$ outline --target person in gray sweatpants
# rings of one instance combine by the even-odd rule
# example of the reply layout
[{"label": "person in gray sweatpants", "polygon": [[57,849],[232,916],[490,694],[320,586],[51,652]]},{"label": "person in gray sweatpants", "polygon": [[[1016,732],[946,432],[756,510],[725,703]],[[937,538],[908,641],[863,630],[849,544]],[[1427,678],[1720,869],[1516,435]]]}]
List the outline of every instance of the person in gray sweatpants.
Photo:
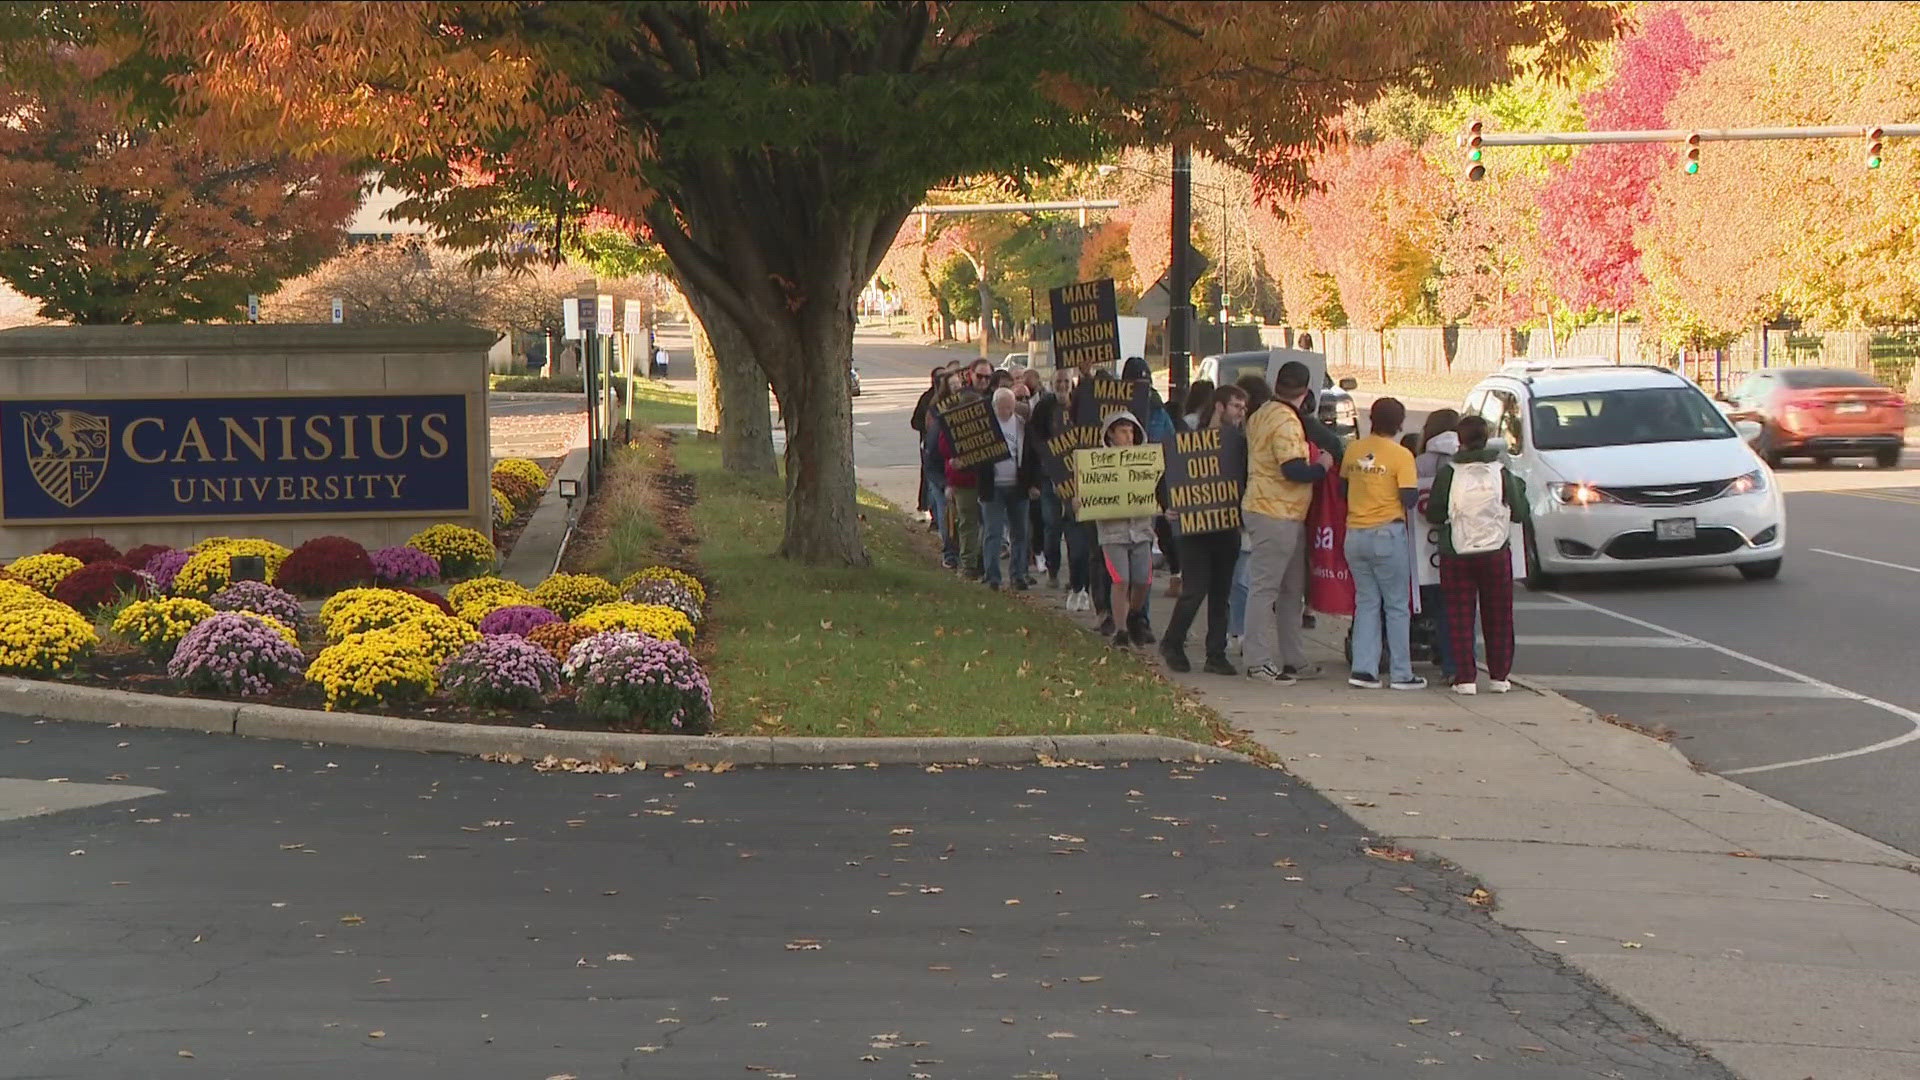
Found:
[{"label": "person in gray sweatpants", "polygon": [[1243,644],[1246,677],[1283,686],[1321,673],[1306,657],[1301,622],[1305,597],[1307,562],[1305,520],[1312,501],[1314,484],[1326,475],[1332,456],[1311,447],[1297,409],[1307,395],[1310,376],[1304,365],[1288,363],[1276,374],[1274,399],[1254,412],[1247,421],[1248,480],[1243,499],[1243,524],[1250,542],[1246,635]]}]

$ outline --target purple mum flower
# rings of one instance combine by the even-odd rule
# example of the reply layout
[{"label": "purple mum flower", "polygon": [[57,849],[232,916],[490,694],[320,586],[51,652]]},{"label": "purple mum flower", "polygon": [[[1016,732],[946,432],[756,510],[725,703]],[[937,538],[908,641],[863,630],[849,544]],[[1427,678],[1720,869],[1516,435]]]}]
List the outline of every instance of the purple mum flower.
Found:
[{"label": "purple mum flower", "polygon": [[513,634],[488,635],[466,646],[443,666],[440,673],[441,686],[457,701],[477,707],[535,709],[560,686],[560,667],[546,650]]},{"label": "purple mum flower", "polygon": [[564,621],[556,614],[545,607],[533,605],[516,605],[496,609],[483,617],[477,627],[482,635],[509,635],[525,638],[530,631],[539,626]]},{"label": "purple mum flower", "polygon": [[167,667],[168,675],[193,689],[250,696],[268,695],[278,686],[299,678],[306,668],[306,657],[276,630],[251,613],[227,612],[204,619],[183,637]]},{"label": "purple mum flower", "polygon": [[144,568],[147,573],[151,574],[160,590],[170,592],[175,576],[192,556],[192,552],[181,550],[167,550],[151,557]]},{"label": "purple mum flower", "polygon": [[405,585],[436,581],[441,575],[440,563],[434,557],[413,547],[402,545],[375,550],[369,554],[376,583],[387,585]]}]

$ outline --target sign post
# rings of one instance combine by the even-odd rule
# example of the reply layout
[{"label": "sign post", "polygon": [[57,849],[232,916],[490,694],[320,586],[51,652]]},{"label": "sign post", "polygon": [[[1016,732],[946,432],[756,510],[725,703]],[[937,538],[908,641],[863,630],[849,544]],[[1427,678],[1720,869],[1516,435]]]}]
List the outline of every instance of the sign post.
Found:
[{"label": "sign post", "polygon": [[1059,369],[1101,367],[1117,372],[1121,357],[1114,283],[1110,278],[1073,284],[1049,290],[1053,332],[1052,345],[1055,366]]},{"label": "sign post", "polygon": [[336,297],[331,299],[331,322],[334,324],[342,324],[344,321],[344,303],[342,298]]},{"label": "sign post", "polygon": [[260,298],[258,294],[248,294],[247,301],[247,322],[257,324],[260,320]]},{"label": "sign post", "polygon": [[651,365],[651,352],[640,353],[640,339],[642,332],[639,303],[630,297],[624,303],[625,367],[626,389],[624,405],[624,440],[631,442],[636,372],[640,365]]}]

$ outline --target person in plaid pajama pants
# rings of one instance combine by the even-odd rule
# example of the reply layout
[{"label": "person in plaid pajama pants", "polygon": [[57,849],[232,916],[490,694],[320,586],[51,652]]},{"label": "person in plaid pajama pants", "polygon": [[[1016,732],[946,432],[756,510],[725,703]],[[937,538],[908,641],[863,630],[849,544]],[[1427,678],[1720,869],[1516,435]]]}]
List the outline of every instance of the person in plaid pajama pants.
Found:
[{"label": "person in plaid pajama pants", "polygon": [[[1490,691],[1497,693],[1509,690],[1514,653],[1512,545],[1461,555],[1455,547],[1454,526],[1449,519],[1455,466],[1499,462],[1499,453],[1487,447],[1491,427],[1480,415],[1463,418],[1456,429],[1461,449],[1439,468],[1427,505],[1428,521],[1440,526],[1440,579],[1454,666],[1454,691],[1460,694],[1477,693],[1477,671],[1474,652],[1475,613],[1478,608],[1486,646]],[[1502,467],[1500,495],[1505,511],[1501,518],[1524,524],[1529,513],[1524,483]],[[1502,509],[1488,504],[1486,510]]]}]

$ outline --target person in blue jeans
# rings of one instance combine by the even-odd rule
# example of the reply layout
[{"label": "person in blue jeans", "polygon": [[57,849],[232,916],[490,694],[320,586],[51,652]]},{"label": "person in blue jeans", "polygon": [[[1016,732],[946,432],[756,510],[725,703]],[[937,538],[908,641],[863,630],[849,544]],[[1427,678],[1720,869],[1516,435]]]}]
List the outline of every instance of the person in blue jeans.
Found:
[{"label": "person in blue jeans", "polygon": [[[1370,435],[1346,447],[1340,471],[1348,499],[1345,554],[1356,592],[1350,685],[1361,689],[1380,689],[1385,675],[1392,690],[1424,690],[1427,681],[1413,675],[1410,646],[1411,598],[1413,584],[1407,514],[1417,499],[1418,485],[1414,455],[1397,441],[1405,416],[1405,405],[1392,397],[1377,398],[1370,410]],[[1382,673],[1383,648],[1390,671]]]},{"label": "person in blue jeans", "polygon": [[994,392],[991,405],[1011,455],[1006,459],[981,467],[978,486],[984,544],[983,577],[988,588],[998,590],[1002,584],[1000,560],[1011,539],[1010,577],[1013,590],[1020,591],[1031,589],[1029,538],[1028,498],[1039,478],[1038,448],[1028,434],[1026,421],[1017,415],[1015,392],[1004,386]]}]

